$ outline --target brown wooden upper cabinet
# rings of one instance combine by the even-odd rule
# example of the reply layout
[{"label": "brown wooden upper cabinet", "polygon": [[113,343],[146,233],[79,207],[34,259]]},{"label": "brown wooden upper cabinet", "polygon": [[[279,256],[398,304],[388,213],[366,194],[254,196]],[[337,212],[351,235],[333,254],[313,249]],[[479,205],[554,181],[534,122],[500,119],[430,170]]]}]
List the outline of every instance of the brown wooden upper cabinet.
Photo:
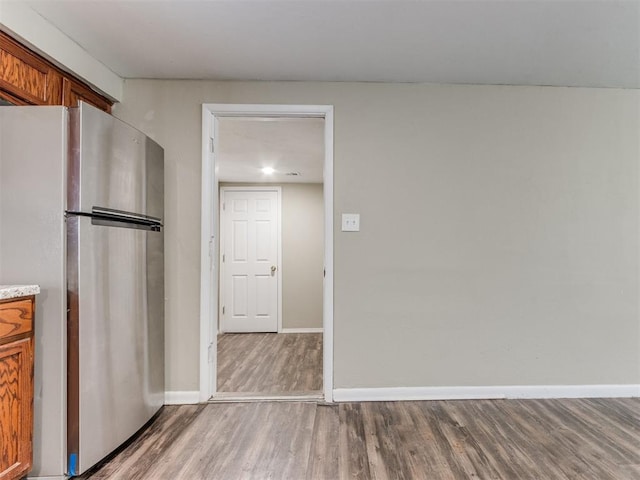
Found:
[{"label": "brown wooden upper cabinet", "polygon": [[0,98],[17,105],[55,105],[76,106],[79,99],[93,105],[107,112],[111,111],[112,102],[90,89],[87,85],[59,69],[45,59],[20,44],[4,33],[0,31]]}]

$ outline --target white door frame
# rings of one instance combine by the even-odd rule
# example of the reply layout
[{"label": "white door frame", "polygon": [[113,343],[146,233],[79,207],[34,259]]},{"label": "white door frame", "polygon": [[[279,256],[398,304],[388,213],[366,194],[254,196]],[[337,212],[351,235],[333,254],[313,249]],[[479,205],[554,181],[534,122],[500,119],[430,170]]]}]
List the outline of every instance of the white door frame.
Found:
[{"label": "white door frame", "polygon": [[[282,276],[283,278],[282,266],[282,188],[277,185],[265,184],[261,186],[224,186],[219,188],[221,198],[224,191],[230,191],[263,192],[268,191],[277,193],[276,211],[277,219],[277,240],[278,244],[277,251],[277,278],[277,333],[282,333]],[[220,249],[218,260],[220,267],[220,277],[224,278],[224,263],[222,260],[222,249]],[[221,247],[224,243],[224,238],[221,226],[220,228],[220,241]],[[222,308],[221,301],[218,310],[218,318],[221,318],[222,312]],[[224,285],[220,284],[219,293]]]},{"label": "white door frame", "polygon": [[221,117],[307,117],[324,118],[324,181],[323,185],[324,199],[324,256],[325,276],[323,288],[323,390],[325,402],[333,402],[333,184],[333,106],[327,105],[210,104],[202,104],[202,173],[201,246],[200,335],[200,381],[199,402],[206,402],[216,393],[217,343],[218,307],[219,303],[218,274],[215,264],[219,256],[218,207],[218,183],[215,153],[218,139],[217,119]]}]

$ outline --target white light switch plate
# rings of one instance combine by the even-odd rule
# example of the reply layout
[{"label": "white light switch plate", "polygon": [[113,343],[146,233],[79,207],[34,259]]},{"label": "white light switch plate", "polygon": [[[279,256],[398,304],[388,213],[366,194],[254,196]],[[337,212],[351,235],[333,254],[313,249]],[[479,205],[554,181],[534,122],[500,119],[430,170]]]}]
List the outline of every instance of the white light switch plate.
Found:
[{"label": "white light switch plate", "polygon": [[360,214],[344,213],[342,216],[342,231],[349,232],[355,232],[360,231]]}]

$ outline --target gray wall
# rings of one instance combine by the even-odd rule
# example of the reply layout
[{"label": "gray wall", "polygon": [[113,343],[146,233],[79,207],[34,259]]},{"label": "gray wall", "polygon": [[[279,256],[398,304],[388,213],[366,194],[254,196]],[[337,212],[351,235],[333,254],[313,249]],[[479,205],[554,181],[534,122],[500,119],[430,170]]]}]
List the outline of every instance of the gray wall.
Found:
[{"label": "gray wall", "polygon": [[283,184],[282,194],[283,308],[283,328],[322,328],[323,305],[324,223],[323,184]]},{"label": "gray wall", "polygon": [[[334,238],[335,260],[335,387],[358,387],[577,384],[640,384],[640,324],[638,320],[639,214],[638,164],[639,160],[640,92],[634,90],[495,86],[443,86],[408,84],[284,83],[133,80],[125,83],[124,103],[115,108],[115,114],[151,135],[166,148],[167,375],[169,390],[198,390],[201,103],[331,104],[335,106]],[[341,233],[339,224],[342,211],[361,213],[361,233]]]},{"label": "gray wall", "polygon": [[[282,328],[322,328],[323,305],[324,222],[323,184],[290,183],[288,184],[269,184],[282,188],[282,216],[281,220],[282,240],[282,301]],[[259,185],[254,183],[220,183],[220,187],[228,186]]]}]

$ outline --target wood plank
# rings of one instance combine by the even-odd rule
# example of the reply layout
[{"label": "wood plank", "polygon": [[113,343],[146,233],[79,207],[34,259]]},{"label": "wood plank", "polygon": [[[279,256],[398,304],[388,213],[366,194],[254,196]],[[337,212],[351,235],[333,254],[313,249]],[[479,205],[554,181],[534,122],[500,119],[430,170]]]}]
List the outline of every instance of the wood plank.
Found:
[{"label": "wood plank", "polygon": [[306,475],[306,480],[314,480],[335,479],[339,478],[339,451],[338,446],[339,442],[339,408],[337,404],[334,405],[321,405],[317,407],[314,423],[310,453]]},{"label": "wood plank", "polygon": [[346,403],[339,406],[339,470],[340,478],[344,480],[349,479],[359,479],[363,480],[372,478],[371,472],[369,466],[362,412],[362,404],[358,403]]}]

